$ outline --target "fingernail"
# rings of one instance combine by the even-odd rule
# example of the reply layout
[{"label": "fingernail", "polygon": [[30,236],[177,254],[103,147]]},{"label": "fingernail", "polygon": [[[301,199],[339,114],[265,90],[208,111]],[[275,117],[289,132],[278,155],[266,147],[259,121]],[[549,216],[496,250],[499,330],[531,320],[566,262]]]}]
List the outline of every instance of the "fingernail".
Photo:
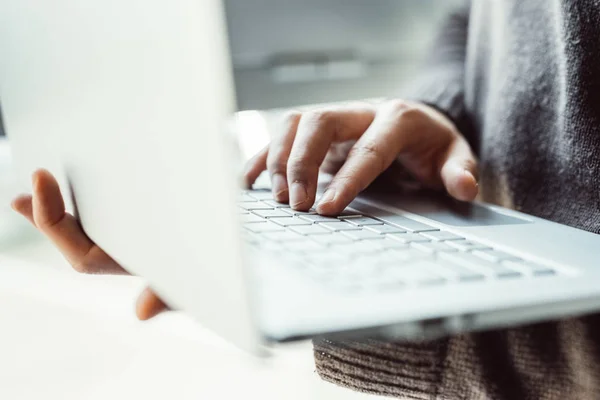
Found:
[{"label": "fingernail", "polygon": [[464,174],[472,179],[476,186],[478,186],[479,185],[476,178],[475,177],[469,170],[465,169],[463,171]]},{"label": "fingernail", "polygon": [[469,187],[467,185],[466,192],[464,186],[463,187],[463,193],[467,200],[471,200],[475,198],[477,196],[479,189],[479,185],[474,175],[469,171],[465,169],[464,168],[463,173],[464,175],[469,178],[474,185]]},{"label": "fingernail", "polygon": [[287,196],[288,190],[287,181],[285,177],[278,173],[273,175],[272,175],[271,179],[272,189],[273,194],[276,200],[281,201],[287,201]]},{"label": "fingernail", "polygon": [[327,189],[321,198],[319,202],[319,205],[321,205],[333,202],[335,198],[335,195],[336,193],[334,189]]},{"label": "fingernail", "polygon": [[290,205],[294,208],[304,203],[308,200],[308,195],[306,187],[303,183],[298,182],[294,182],[291,186],[290,191]]}]

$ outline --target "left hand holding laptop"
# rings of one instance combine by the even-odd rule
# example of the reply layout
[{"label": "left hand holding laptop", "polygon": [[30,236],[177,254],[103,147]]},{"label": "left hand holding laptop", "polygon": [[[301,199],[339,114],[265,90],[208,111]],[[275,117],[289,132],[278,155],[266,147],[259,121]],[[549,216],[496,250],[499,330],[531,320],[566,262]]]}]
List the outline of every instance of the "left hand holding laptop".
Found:
[{"label": "left hand holding laptop", "polygon": [[[65,211],[65,204],[56,179],[47,170],[38,170],[32,176],[32,195],[21,195],[12,202],[12,207],[26,218],[38,229],[49,238],[74,268],[78,272],[94,274],[129,274],[87,236],[74,216]],[[148,319],[167,309],[165,303],[148,288],[142,292],[137,301],[136,312],[139,319],[144,320]]]}]

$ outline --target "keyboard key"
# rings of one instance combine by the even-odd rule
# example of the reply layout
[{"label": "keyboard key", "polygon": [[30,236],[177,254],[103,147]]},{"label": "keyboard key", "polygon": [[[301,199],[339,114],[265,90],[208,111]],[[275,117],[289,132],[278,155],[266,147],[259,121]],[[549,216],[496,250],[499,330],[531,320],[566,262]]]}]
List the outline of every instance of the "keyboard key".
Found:
[{"label": "keyboard key", "polygon": [[339,218],[354,225],[362,227],[363,226],[379,225],[383,225],[383,222],[377,220],[369,217],[341,217]]},{"label": "keyboard key", "polygon": [[[349,282],[336,280],[331,278],[328,283],[328,287],[337,292],[348,294],[354,294],[363,292],[365,288],[362,281],[358,281],[354,280]],[[323,281],[320,278],[319,281]]]},{"label": "keyboard key", "polygon": [[253,210],[253,213],[263,218],[293,218],[290,215],[280,210],[276,209],[273,209],[269,210]]},{"label": "keyboard key", "polygon": [[482,249],[491,249],[490,247],[476,242],[465,240],[455,240],[451,241],[446,242],[448,245],[456,248],[461,251],[468,251]]},{"label": "keyboard key", "polygon": [[249,202],[239,203],[239,206],[244,209],[248,211],[261,210],[271,210],[274,208],[264,203],[256,201],[257,202]]},{"label": "keyboard key", "polygon": [[381,224],[383,225],[374,225],[366,226],[366,229],[368,229],[375,232],[380,234],[397,233],[406,233],[406,230],[405,230],[401,228],[390,225],[385,225]]},{"label": "keyboard key", "polygon": [[369,230],[363,229],[362,230],[350,231],[344,231],[343,234],[354,240],[382,240],[386,237],[385,236]]},{"label": "keyboard key", "polygon": [[510,268],[512,268],[530,273],[535,276],[552,275],[556,274],[556,270],[552,268],[542,265],[534,263],[527,261],[505,261],[501,263]]},{"label": "keyboard key", "polygon": [[325,216],[317,214],[312,214],[310,215],[300,215],[300,219],[301,218],[307,221],[316,223],[321,222],[336,222],[340,220],[334,217]]},{"label": "keyboard key", "polygon": [[297,216],[310,215],[316,214],[316,210],[312,209],[309,209],[311,210],[305,212],[301,211],[294,210],[289,207],[282,207],[281,210],[291,215]]},{"label": "keyboard key", "polygon": [[413,242],[410,246],[420,251],[423,251],[428,253],[449,252],[455,252],[459,251],[455,248],[450,246],[445,243],[439,242]]},{"label": "keyboard key", "polygon": [[331,231],[327,229],[316,224],[311,224],[313,225],[299,226],[295,226],[291,228],[294,231],[300,234],[305,235],[331,234]]},{"label": "keyboard key", "polygon": [[406,249],[408,248],[408,244],[395,240],[385,237],[384,240],[374,242],[379,246],[384,250],[395,249]]},{"label": "keyboard key", "polygon": [[307,240],[304,236],[298,234],[291,231],[279,231],[275,232],[267,232],[262,234],[262,237],[269,240],[280,242],[288,242],[292,241]]},{"label": "keyboard key", "polygon": [[252,214],[245,214],[240,216],[242,223],[257,223],[266,222],[264,219],[256,215]]},{"label": "keyboard key", "polygon": [[262,202],[274,208],[289,208],[289,206],[288,204],[280,203],[274,200],[262,200]]},{"label": "keyboard key", "polygon": [[273,198],[272,192],[269,190],[252,190],[247,192],[247,196],[248,195],[257,200],[272,200]]},{"label": "keyboard key", "polygon": [[413,233],[405,233],[401,234],[389,234],[385,237],[395,240],[399,241],[403,243],[423,242],[427,242],[431,241],[431,240],[421,235]]},{"label": "keyboard key", "polygon": [[337,275],[336,279],[340,280],[353,281],[360,284],[365,279],[376,277],[381,273],[381,267],[374,264],[371,259],[367,257],[368,258],[363,258],[346,263],[343,268]]},{"label": "keyboard key", "polygon": [[255,202],[256,200],[256,199],[247,194],[241,194],[238,199],[238,202]]},{"label": "keyboard key", "polygon": [[447,262],[447,263],[440,264],[440,270],[445,273],[447,273],[454,279],[462,281],[472,281],[481,280],[485,279],[485,275],[481,273],[460,265]]},{"label": "keyboard key", "polygon": [[460,252],[452,253],[447,253],[443,252],[438,255],[441,259],[464,267],[471,268],[479,272],[492,274],[498,277],[517,277],[522,275],[519,271],[508,267],[502,264],[491,262],[482,258],[480,258],[470,253],[464,253]]},{"label": "keyboard key", "polygon": [[513,278],[522,277],[523,274],[519,271],[505,266],[501,264],[493,264],[488,267],[492,270],[492,271],[494,275],[500,278]]},{"label": "keyboard key", "polygon": [[338,218],[345,218],[358,217],[362,217],[362,214],[358,212],[353,211],[349,209],[344,209],[338,216]]},{"label": "keyboard key", "polygon": [[399,265],[414,261],[414,260],[428,258],[426,254],[409,248],[404,249],[396,249],[382,252],[377,254],[373,259],[375,264],[380,265]]},{"label": "keyboard key", "polygon": [[423,232],[422,235],[433,240],[440,241],[445,241],[464,240],[464,238],[462,237],[446,231],[434,231],[430,232]]},{"label": "keyboard key", "polygon": [[248,231],[243,231],[242,234],[242,240],[247,243],[252,244],[257,244],[260,240],[260,236],[255,234]]},{"label": "keyboard key", "polygon": [[306,240],[302,241],[285,242],[284,247],[290,251],[296,252],[300,252],[304,253],[304,252],[312,254],[312,253],[320,251],[327,251],[328,248],[313,241]]},{"label": "keyboard key", "polygon": [[358,230],[362,229],[359,227],[339,220],[335,222],[325,222],[319,223],[319,227],[320,226],[324,227],[332,231],[341,231]]},{"label": "keyboard key", "polygon": [[385,275],[413,285],[427,285],[442,284],[446,282],[446,278],[435,271],[437,266],[434,262],[427,260],[421,260],[419,259],[407,264],[396,266],[398,267],[387,267],[384,273]]},{"label": "keyboard key", "polygon": [[508,260],[519,260],[520,258],[508,253],[498,250],[491,249],[487,250],[479,250],[473,251],[473,254],[477,256],[493,262],[498,262]]},{"label": "keyboard key", "polygon": [[269,222],[266,222],[262,223],[250,223],[242,225],[248,230],[255,233],[262,233],[271,232],[284,231],[284,228],[278,225]]},{"label": "keyboard key", "polygon": [[316,265],[321,266],[332,269],[335,268],[339,268],[349,263],[349,258],[341,254],[333,253],[325,253],[321,252],[321,253],[309,255],[307,258],[310,263]]},{"label": "keyboard key", "polygon": [[380,242],[377,240],[372,241],[368,240],[369,241],[354,241],[349,243],[336,245],[332,246],[331,250],[336,252],[353,256],[357,254],[367,254],[382,251],[381,247],[376,244]]},{"label": "keyboard key", "polygon": [[285,216],[287,217],[279,218],[270,218],[269,221],[273,222],[281,226],[287,227],[294,226],[298,226],[313,225],[309,222],[301,219],[297,217],[293,217],[290,215]]},{"label": "keyboard key", "polygon": [[[353,258],[354,261],[360,263],[367,263],[374,266],[379,267],[384,267],[392,265],[396,265],[400,264],[405,261],[399,259],[391,252],[381,252],[377,253],[367,254],[357,256]],[[412,258],[407,259],[412,261]]]},{"label": "keyboard key", "polygon": [[396,279],[387,279],[383,277],[377,277],[373,279],[368,281],[361,289],[363,291],[368,290],[374,292],[397,292],[407,287],[406,283]]},{"label": "keyboard key", "polygon": [[284,247],[282,242],[278,242],[265,240],[261,240],[258,244],[260,251],[272,252],[281,253],[287,250]]},{"label": "keyboard key", "polygon": [[339,244],[352,243],[352,239],[351,239],[344,235],[340,234],[333,234],[329,235],[311,235],[311,239],[321,244],[326,245],[335,245]]},{"label": "keyboard key", "polygon": [[440,229],[425,224],[411,219],[403,216],[393,215],[383,217],[377,216],[386,222],[400,227],[410,232],[424,232],[437,231]]}]

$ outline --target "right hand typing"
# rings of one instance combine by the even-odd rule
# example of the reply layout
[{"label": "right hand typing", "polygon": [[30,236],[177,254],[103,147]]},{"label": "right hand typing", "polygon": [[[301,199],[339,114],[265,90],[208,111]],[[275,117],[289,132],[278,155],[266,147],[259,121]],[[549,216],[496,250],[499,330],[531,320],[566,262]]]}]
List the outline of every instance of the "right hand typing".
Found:
[{"label": "right hand typing", "polygon": [[[38,170],[33,174],[32,181],[33,191],[32,195],[21,195],[12,202],[13,209],[23,215],[55,245],[75,270],[82,273],[97,274],[127,274],[127,272],[89,238],[85,233],[74,216],[65,212],[65,204],[58,184],[54,177],[46,170]],[[137,302],[136,311],[138,318],[145,320],[154,316],[166,309],[166,305],[150,289],[146,289],[139,297]]]},{"label": "right hand typing", "polygon": [[248,162],[244,176],[246,184],[249,188],[265,169],[270,174],[273,194],[276,200],[290,204],[293,209],[305,211],[315,204],[319,169],[336,174],[315,208],[320,214],[337,215],[363,190],[394,163],[399,163],[416,178],[431,188],[445,188],[449,194],[459,200],[472,201],[478,192],[476,159],[468,143],[448,118],[433,108],[423,104],[392,100],[377,106],[368,104],[346,107],[333,107],[302,113],[291,113],[271,143]]}]

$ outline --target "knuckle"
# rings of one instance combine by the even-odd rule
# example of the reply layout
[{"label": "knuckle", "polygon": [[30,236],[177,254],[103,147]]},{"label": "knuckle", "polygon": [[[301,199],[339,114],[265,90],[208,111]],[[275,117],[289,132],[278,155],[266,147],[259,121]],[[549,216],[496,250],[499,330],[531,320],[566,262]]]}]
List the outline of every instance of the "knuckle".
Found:
[{"label": "knuckle", "polygon": [[302,119],[307,123],[314,126],[327,126],[333,123],[335,118],[334,119],[334,114],[331,110],[322,109],[320,110],[315,110],[309,111],[302,115]]},{"label": "knuckle", "polygon": [[338,173],[335,177],[334,181],[330,187],[334,187],[337,189],[343,189],[352,193],[357,193],[361,191],[361,186],[353,174],[344,174]]},{"label": "knuckle", "polygon": [[298,146],[293,148],[287,162],[288,173],[291,167],[294,168],[300,168],[304,169],[311,168],[318,168],[320,163],[312,152],[307,148],[303,146]]},{"label": "knuckle", "polygon": [[279,173],[285,175],[287,168],[288,161],[280,158],[272,158],[274,159],[269,159],[267,162],[267,168],[271,174],[275,174]]},{"label": "knuckle", "polygon": [[288,176],[292,177],[295,179],[299,179],[299,177],[305,176],[310,168],[315,167],[311,163],[308,157],[300,155],[302,156],[294,156],[290,157],[287,166],[287,172]]},{"label": "knuckle", "polygon": [[97,263],[93,262],[94,252],[94,246],[88,250],[76,260],[69,260],[73,269],[77,272],[84,274],[95,274],[99,273]]},{"label": "knuckle", "polygon": [[391,111],[402,112],[409,109],[413,107],[410,103],[404,100],[400,99],[391,99],[393,100],[389,100],[386,104],[387,106]]},{"label": "knuckle", "polygon": [[295,153],[297,154],[292,153],[289,158],[287,164],[288,171],[291,168],[305,167],[309,161],[309,158],[308,154],[304,153]]},{"label": "knuckle", "polygon": [[88,263],[85,259],[79,261],[71,263],[72,268],[77,272],[83,274],[92,274],[97,272],[92,265]]},{"label": "knuckle", "polygon": [[409,121],[417,121],[421,119],[424,115],[423,110],[419,108],[416,104],[411,103],[404,100],[396,99],[397,100],[392,100],[387,103],[387,109],[394,119],[398,120]]},{"label": "knuckle", "polygon": [[366,158],[370,159],[377,164],[380,170],[382,171],[385,169],[387,162],[387,158],[385,152],[375,143],[371,141],[366,142],[352,148],[350,154],[351,157]]},{"label": "knuckle", "polygon": [[289,126],[296,124],[300,119],[302,117],[302,113],[298,111],[294,110],[290,110],[285,112],[282,117],[282,121],[284,125]]},{"label": "knuckle", "polygon": [[47,233],[51,231],[59,225],[65,218],[66,214],[64,214],[58,218],[53,218],[47,215],[37,216],[35,221],[37,226],[42,232]]}]

